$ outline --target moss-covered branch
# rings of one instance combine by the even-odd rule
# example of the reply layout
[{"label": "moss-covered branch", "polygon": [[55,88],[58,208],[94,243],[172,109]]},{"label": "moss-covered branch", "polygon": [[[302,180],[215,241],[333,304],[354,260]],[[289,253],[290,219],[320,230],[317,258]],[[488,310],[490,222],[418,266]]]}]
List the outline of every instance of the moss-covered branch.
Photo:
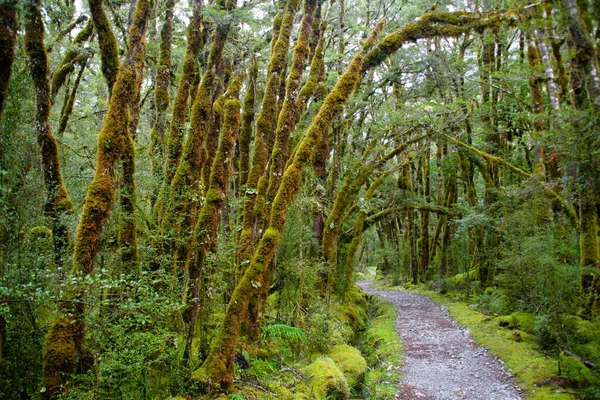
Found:
[{"label": "moss-covered branch", "polygon": [[[348,246],[344,268],[342,276],[338,277],[338,281],[336,283],[336,288],[341,294],[346,293],[346,291],[354,281],[352,279],[354,267],[354,260],[359,246],[362,239],[362,234],[364,231],[364,227],[367,216],[367,210],[361,210],[355,221],[353,229],[353,236],[349,246]],[[372,198],[376,191],[383,183],[389,174],[390,173],[385,173],[372,182],[365,194],[364,199],[368,201]]]},{"label": "moss-covered branch", "polygon": [[481,30],[487,28],[496,28],[503,25],[512,25],[528,14],[523,14],[521,9],[513,10],[498,10],[481,13],[476,13],[463,11],[451,12],[429,12],[410,22],[383,38],[378,44],[366,57],[363,67],[363,71],[380,65],[387,57],[395,52],[406,43],[416,42],[416,40],[437,37],[455,37],[473,30]]},{"label": "moss-covered branch", "polygon": [[[472,146],[462,142],[456,138],[446,134],[442,135],[457,145],[483,158],[490,163],[500,164],[505,166],[520,175],[527,178],[531,178],[533,176],[528,172],[519,167],[513,165],[500,157],[491,155]],[[574,209],[562,196],[542,182],[537,181],[542,187],[545,192],[552,197],[554,197],[561,205],[566,212],[571,221],[576,224],[578,220],[577,214]]]},{"label": "moss-covered branch", "polygon": [[62,108],[60,117],[59,126],[57,133],[59,137],[65,132],[70,117],[72,113],[78,89],[79,89],[80,83],[84,73],[87,66],[87,58],[81,64],[79,72],[71,89],[67,94],[65,101]]},{"label": "moss-covered branch", "polygon": [[[335,253],[338,233],[349,205],[351,205],[359,190],[376,169],[382,166],[388,161],[399,154],[403,152],[411,145],[427,137],[427,135],[423,135],[409,141],[398,146],[377,160],[369,163],[361,163],[356,172],[348,176],[337,194],[331,211],[325,223],[322,246],[325,259],[332,262],[335,266]],[[365,154],[365,157],[370,150],[368,148]]]},{"label": "moss-covered branch", "polygon": [[111,93],[116,80],[119,67],[119,51],[117,39],[113,31],[109,20],[103,6],[103,0],[89,0],[89,5],[93,23],[98,38],[98,42],[100,50],[101,62],[101,70],[107,82],[109,93]]},{"label": "moss-covered branch", "polygon": [[78,33],[70,47],[65,54],[61,62],[52,76],[51,81],[51,95],[50,93],[51,102],[54,103],[57,94],[66,81],[68,75],[74,71],[75,65],[83,59],[87,59],[89,55],[84,53],[85,51],[82,46],[92,35],[94,27],[92,20],[89,20],[83,29]]}]

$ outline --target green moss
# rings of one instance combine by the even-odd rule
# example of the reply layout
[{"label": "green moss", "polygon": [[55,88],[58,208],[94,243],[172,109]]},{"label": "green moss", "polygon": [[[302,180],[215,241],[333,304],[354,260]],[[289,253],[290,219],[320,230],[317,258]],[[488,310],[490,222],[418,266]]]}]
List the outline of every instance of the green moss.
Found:
[{"label": "green moss", "polygon": [[496,319],[499,326],[511,329],[518,329],[530,334],[534,334],[535,322],[535,316],[531,314],[522,312],[517,312],[507,316],[501,316]]},{"label": "green moss", "polygon": [[98,42],[100,50],[101,64],[101,70],[106,80],[110,93],[116,81],[118,72],[119,65],[118,44],[116,36],[112,30],[110,21],[103,8],[103,0],[89,0],[89,6],[96,33],[98,37]]},{"label": "green moss", "polygon": [[309,384],[311,397],[317,399],[340,399],[338,400],[348,399],[350,395],[348,384],[343,374],[334,361],[329,358],[323,358],[314,362],[307,367],[304,371],[311,375]]},{"label": "green moss", "polygon": [[358,349],[348,345],[337,345],[330,350],[328,354],[345,376],[349,387],[354,388],[359,383],[363,382],[367,368],[367,363]]},{"label": "green moss", "polygon": [[364,70],[380,65],[388,56],[396,52],[403,44],[421,39],[436,37],[455,37],[475,29],[480,30],[487,28],[494,28],[500,25],[512,25],[518,20],[518,12],[514,10],[506,11],[500,10],[483,13],[473,13],[461,11],[453,12],[429,12],[410,22],[383,38],[371,52],[365,58]]},{"label": "green moss", "polygon": [[182,73],[177,88],[177,92],[173,103],[172,114],[168,132],[165,139],[165,156],[162,182],[154,209],[154,212],[160,224],[164,216],[165,202],[169,193],[169,189],[181,157],[182,148],[184,137],[184,128],[188,107],[188,100],[190,97],[191,86],[197,75],[197,60],[201,45],[202,0],[193,0],[193,6],[192,17],[188,26],[186,53],[183,63]]},{"label": "green moss", "polygon": [[458,274],[449,279],[451,280],[451,281],[454,286],[460,286],[464,285],[468,282],[470,282],[476,280],[477,278],[478,271],[474,269],[473,269],[468,272],[469,273],[464,273]]}]

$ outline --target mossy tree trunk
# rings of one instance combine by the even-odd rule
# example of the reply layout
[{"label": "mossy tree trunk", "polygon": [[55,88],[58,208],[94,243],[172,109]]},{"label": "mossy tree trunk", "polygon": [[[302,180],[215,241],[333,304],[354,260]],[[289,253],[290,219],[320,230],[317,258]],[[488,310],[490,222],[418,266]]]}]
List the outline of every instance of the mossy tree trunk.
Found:
[{"label": "mossy tree trunk", "polygon": [[274,36],[278,30],[278,36],[273,45],[271,57],[267,71],[267,80],[261,110],[257,117],[252,163],[246,184],[246,197],[243,209],[242,231],[240,235],[240,249],[238,253],[238,260],[243,263],[250,258],[254,244],[258,238],[260,228],[256,219],[255,202],[259,189],[259,180],[265,172],[275,139],[277,115],[278,115],[277,94],[285,68],[294,18],[299,4],[299,0],[288,0],[280,23],[275,19],[274,24]]},{"label": "mossy tree trunk", "polygon": [[190,274],[189,286],[191,290],[189,297],[191,304],[191,313],[183,361],[185,365],[189,359],[192,343],[196,329],[196,321],[201,300],[206,294],[199,291],[202,274],[207,254],[215,251],[220,214],[226,199],[228,186],[229,172],[229,162],[232,156],[235,143],[238,137],[241,118],[240,112],[241,104],[238,99],[242,82],[242,74],[238,74],[232,78],[229,88],[224,96],[223,116],[219,131],[219,145],[212,164],[209,183],[205,201],[198,218],[194,231],[193,255],[191,259],[189,268]]},{"label": "mossy tree trunk", "polygon": [[89,6],[95,30],[98,37],[98,42],[100,50],[101,64],[101,70],[107,82],[110,94],[116,80],[119,67],[119,62],[118,51],[119,51],[117,39],[111,27],[110,21],[104,10],[103,0],[89,0]]},{"label": "mossy tree trunk", "polygon": [[[170,104],[169,86],[173,63],[172,58],[173,26],[174,8],[177,0],[167,0],[165,3],[165,12],[164,21],[160,33],[160,45],[158,65],[156,73],[154,94],[155,102],[155,110],[154,123],[150,135],[151,142],[149,150],[149,154],[151,159],[151,167],[152,173],[158,183],[163,169],[159,167],[164,156],[165,136],[168,124],[167,117],[167,110]],[[151,201],[153,206],[156,199],[155,197],[158,193],[154,191]]]},{"label": "mossy tree trunk", "polygon": [[[77,229],[75,241],[72,274],[76,276],[93,274],[96,256],[100,248],[100,237],[111,210],[115,194],[115,171],[117,165],[129,145],[127,109],[135,97],[134,88],[144,63],[146,24],[153,6],[153,1],[140,1],[137,5],[130,31],[130,49],[125,60],[119,68],[116,81],[113,88],[108,110],[98,137],[97,156],[97,166],[91,183],[88,188],[83,210]],[[64,301],[59,304],[59,308],[44,342],[43,353],[43,373],[42,386],[46,389],[41,396],[45,398],[57,398],[64,389],[65,380],[68,375],[78,371],[77,364],[85,364],[79,367],[79,372],[90,366],[90,354],[85,348],[85,333],[83,293],[79,287],[67,287]]]},{"label": "mossy tree trunk", "polygon": [[[225,23],[216,27],[212,40],[207,68],[203,75],[195,97],[191,112],[191,127],[183,147],[182,155],[170,185],[168,194],[169,206],[164,208],[161,224],[161,231],[166,237],[163,243],[163,251],[174,254],[177,265],[184,266],[188,259],[192,237],[191,233],[196,222],[197,211],[199,207],[198,201],[205,192],[205,188],[202,183],[202,170],[206,160],[204,142],[213,127],[213,99],[218,94],[219,81],[218,70],[222,60],[222,54],[230,29],[230,23]],[[175,237],[182,242],[177,246],[174,242]],[[218,4],[225,8],[225,1]]]},{"label": "mossy tree trunk", "polygon": [[256,107],[256,82],[258,75],[258,64],[255,56],[252,60],[252,67],[250,68],[249,81],[244,100],[243,109],[243,113],[238,143],[238,153],[236,166],[238,177],[238,195],[242,196],[244,192],[250,166],[250,147],[253,136],[253,129]]},{"label": "mossy tree trunk", "polygon": [[[193,373],[193,378],[209,388],[220,387],[223,391],[232,389],[234,367],[233,356],[240,329],[241,317],[247,308],[252,295],[256,295],[261,286],[257,283],[273,258],[282,233],[288,208],[298,191],[304,168],[310,161],[313,150],[321,137],[324,130],[328,130],[333,118],[341,111],[360,79],[360,71],[362,66],[363,54],[359,53],[352,61],[347,69],[326,99],[308,128],[283,176],[282,181],[272,206],[269,227],[262,236],[251,261],[235,288],[229,303],[220,329],[214,341],[210,352],[202,367]],[[375,38],[371,37],[367,44],[372,44]]]},{"label": "mossy tree trunk", "polygon": [[52,132],[50,124],[50,113],[51,105],[48,58],[46,53],[44,41],[44,26],[40,2],[33,0],[28,0],[25,7],[26,19],[25,47],[29,58],[31,75],[33,79],[36,95],[36,135],[41,154],[42,165],[44,176],[44,181],[47,193],[44,208],[47,215],[51,219],[55,252],[55,261],[58,266],[62,265],[69,239],[69,234],[64,215],[72,211],[72,203],[62,178],[57,142]]},{"label": "mossy tree trunk", "polygon": [[197,59],[202,46],[201,28],[202,24],[202,0],[194,0],[192,4],[192,16],[188,27],[186,52],[183,64],[182,71],[172,109],[172,114],[167,135],[165,139],[163,176],[159,191],[154,208],[154,214],[158,224],[162,223],[165,201],[168,201],[169,189],[180,160],[184,138],[184,130],[190,96],[197,95],[192,90],[192,86],[198,75]]},{"label": "mossy tree trunk", "polygon": [[[312,30],[317,0],[305,0],[302,20],[298,37],[294,50],[292,63],[285,87],[285,96],[278,115],[275,133],[275,138],[271,152],[269,169],[265,171],[259,182],[254,211],[256,224],[261,227],[265,225],[265,217],[269,206],[272,202],[279,187],[285,166],[290,157],[291,147],[291,141],[290,134],[294,129],[304,109],[297,101],[300,83],[307,58],[309,54],[309,41]],[[251,340],[259,340],[260,313],[269,291],[273,275],[272,270],[274,266],[270,265],[261,280],[261,289],[257,298],[251,300],[249,312],[249,319],[245,328]]]},{"label": "mossy tree trunk", "polygon": [[[15,45],[18,31],[17,12],[17,0],[8,0],[0,3],[0,123],[8,90],[9,81],[15,56]],[[2,139],[0,130],[0,145]]]}]

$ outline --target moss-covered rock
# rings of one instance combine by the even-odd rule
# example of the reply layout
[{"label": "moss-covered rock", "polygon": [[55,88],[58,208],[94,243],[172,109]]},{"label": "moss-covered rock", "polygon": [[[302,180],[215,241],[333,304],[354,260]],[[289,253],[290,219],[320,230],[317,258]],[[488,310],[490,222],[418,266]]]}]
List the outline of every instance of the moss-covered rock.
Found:
[{"label": "moss-covered rock", "polygon": [[511,329],[518,329],[525,332],[530,334],[534,333],[535,325],[535,316],[531,314],[522,312],[517,312],[510,315],[505,316],[501,316],[497,318],[498,324],[499,326]]},{"label": "moss-covered rock", "polygon": [[354,388],[356,384],[363,381],[367,368],[367,363],[358,349],[348,345],[338,345],[333,347],[329,353],[329,355],[345,376],[349,387]]},{"label": "moss-covered rock", "polygon": [[340,369],[331,358],[320,358],[305,368],[305,372],[311,375],[309,383],[311,398],[318,399],[345,399],[349,398],[350,393],[347,380]]},{"label": "moss-covered rock", "polygon": [[454,286],[461,286],[465,284],[470,281],[473,281],[477,279],[477,270],[473,269],[468,272],[469,273],[464,273],[458,274],[449,279]]}]

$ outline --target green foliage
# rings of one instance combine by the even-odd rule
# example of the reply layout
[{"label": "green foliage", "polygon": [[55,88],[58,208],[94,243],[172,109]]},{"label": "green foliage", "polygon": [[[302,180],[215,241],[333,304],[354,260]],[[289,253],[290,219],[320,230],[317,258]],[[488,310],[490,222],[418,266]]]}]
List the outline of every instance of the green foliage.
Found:
[{"label": "green foliage", "polygon": [[305,343],[307,340],[307,334],[303,329],[283,324],[271,324],[262,327],[261,334],[263,338],[278,338],[283,339],[290,342],[296,342]]},{"label": "green foliage", "polygon": [[[501,314],[504,310],[504,297],[501,293],[495,292],[488,293],[484,292],[477,299],[475,304],[480,311],[484,314],[488,315],[495,314]],[[440,293],[444,294],[441,290]]]}]

